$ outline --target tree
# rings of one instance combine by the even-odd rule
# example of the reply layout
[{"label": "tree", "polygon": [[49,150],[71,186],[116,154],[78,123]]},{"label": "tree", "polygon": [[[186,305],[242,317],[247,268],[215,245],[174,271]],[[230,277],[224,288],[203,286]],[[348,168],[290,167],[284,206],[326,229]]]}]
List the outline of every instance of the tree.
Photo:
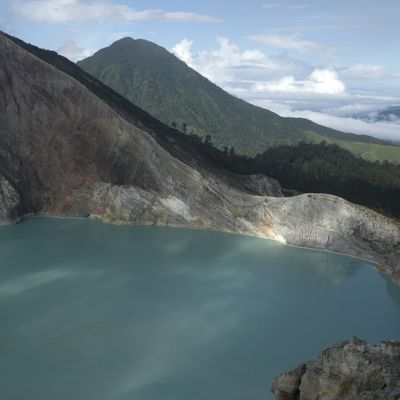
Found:
[{"label": "tree", "polygon": [[224,146],[223,149],[223,153],[227,155],[229,150],[227,146]]},{"label": "tree", "polygon": [[232,157],[234,157],[236,155],[235,151],[233,147],[231,147],[229,151],[229,155]]},{"label": "tree", "polygon": [[187,125],[188,124],[184,123],[182,125],[182,130],[185,134],[187,131]]},{"label": "tree", "polygon": [[172,121],[171,125],[175,130],[177,128],[177,124],[176,121]]}]

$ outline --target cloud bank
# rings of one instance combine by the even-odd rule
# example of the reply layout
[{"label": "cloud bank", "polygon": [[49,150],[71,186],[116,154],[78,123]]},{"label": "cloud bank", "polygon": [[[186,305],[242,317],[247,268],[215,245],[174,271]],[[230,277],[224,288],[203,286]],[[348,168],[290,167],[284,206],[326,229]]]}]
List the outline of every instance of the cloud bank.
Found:
[{"label": "cloud bank", "polygon": [[263,8],[269,10],[273,9],[277,9],[282,8],[292,10],[302,10],[310,7],[310,4],[297,4],[289,5],[281,3],[264,3],[260,6]]},{"label": "cloud bank", "polygon": [[377,79],[388,74],[384,67],[377,65],[359,64],[348,66],[336,66],[331,64],[316,66],[302,62],[285,55],[271,56],[258,49],[240,50],[238,46],[227,38],[217,38],[218,48],[211,51],[193,52],[194,42],[186,38],[172,48],[172,52],[191,67],[229,92],[252,103],[276,112],[282,116],[306,118],[323,125],[346,132],[369,135],[384,139],[400,140],[400,120],[384,121],[368,120],[360,118],[364,114],[382,110],[394,104],[400,104],[400,98],[382,95],[371,95],[359,92],[352,87],[356,81],[368,79]]},{"label": "cloud bank", "polygon": [[301,34],[288,35],[268,34],[262,34],[260,35],[249,35],[247,38],[252,41],[272,47],[288,50],[293,50],[305,53],[310,52],[314,52],[327,51],[328,48],[311,41],[301,39]]},{"label": "cloud bank", "polygon": [[297,81],[294,76],[288,76],[284,77],[278,81],[257,83],[252,87],[255,92],[270,92],[293,93],[314,93],[330,95],[338,95],[346,93],[346,88],[343,82],[339,78],[337,74],[334,70],[326,69],[315,69],[307,79]]},{"label": "cloud bank", "polygon": [[339,116],[325,113],[321,111],[307,110],[292,110],[288,105],[260,101],[258,105],[269,109],[285,117],[301,118],[305,118],[321,125],[329,127],[343,132],[352,133],[363,135],[368,135],[379,138],[398,142],[400,138],[400,121],[398,120],[390,122],[388,121],[368,121],[348,116]]}]

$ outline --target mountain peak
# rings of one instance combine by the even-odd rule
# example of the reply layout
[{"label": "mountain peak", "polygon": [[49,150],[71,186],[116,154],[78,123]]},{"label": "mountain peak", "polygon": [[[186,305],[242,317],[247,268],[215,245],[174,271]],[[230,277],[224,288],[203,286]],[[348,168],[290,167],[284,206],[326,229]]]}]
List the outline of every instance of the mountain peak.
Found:
[{"label": "mountain peak", "polygon": [[136,40],[131,37],[127,36],[119,39],[114,42],[113,42],[111,46],[119,44],[125,44],[134,43],[135,41]]},{"label": "mountain peak", "polygon": [[135,39],[131,37],[127,36],[117,40],[116,41],[112,43],[110,47],[121,45],[133,45],[142,44],[147,45],[153,47],[161,47],[156,44],[156,43],[149,41],[148,40],[139,38]]},{"label": "mountain peak", "polygon": [[[316,124],[306,119],[283,118],[273,112],[248,103],[231,95],[205,78],[166,49],[153,42],[142,39],[123,38],[109,47],[78,63],[80,67],[167,125],[173,124],[187,132],[192,132],[204,138],[210,135],[214,146],[232,148],[238,153],[253,156],[273,146],[281,144],[295,144],[302,141],[318,143],[322,141],[332,142],[352,150],[356,155],[361,154],[369,158],[371,145],[382,145],[382,154],[387,154],[386,150],[388,143],[369,137],[343,133]],[[395,161],[400,159],[400,149],[393,149]]]}]

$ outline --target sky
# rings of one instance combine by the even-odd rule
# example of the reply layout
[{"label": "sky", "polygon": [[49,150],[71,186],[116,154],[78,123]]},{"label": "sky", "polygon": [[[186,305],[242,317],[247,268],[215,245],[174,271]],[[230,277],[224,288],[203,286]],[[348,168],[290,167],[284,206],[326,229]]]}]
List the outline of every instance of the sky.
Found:
[{"label": "sky", "polygon": [[166,48],[209,79],[229,92],[252,103],[279,113],[284,116],[304,117],[339,130],[400,141],[400,119],[394,117],[381,122],[376,118],[378,111],[400,104],[400,0],[394,0],[200,0],[26,0],[0,0],[0,29],[40,47],[55,50],[74,61],[81,59],[125,36],[150,40]]}]

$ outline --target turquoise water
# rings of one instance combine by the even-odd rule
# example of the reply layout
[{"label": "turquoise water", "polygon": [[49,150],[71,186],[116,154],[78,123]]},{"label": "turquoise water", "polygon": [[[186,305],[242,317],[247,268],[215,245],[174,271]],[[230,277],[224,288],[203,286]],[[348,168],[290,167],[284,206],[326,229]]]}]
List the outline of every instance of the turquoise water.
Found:
[{"label": "turquoise water", "polygon": [[214,232],[180,230],[169,228],[114,226],[93,221],[39,218],[28,220],[16,226],[0,227],[0,399],[9,400],[263,400],[272,398],[269,389],[270,382],[278,374],[316,356],[323,348],[355,335],[374,343],[382,339],[400,339],[400,288],[362,261],[339,255],[286,247],[274,242]]}]

